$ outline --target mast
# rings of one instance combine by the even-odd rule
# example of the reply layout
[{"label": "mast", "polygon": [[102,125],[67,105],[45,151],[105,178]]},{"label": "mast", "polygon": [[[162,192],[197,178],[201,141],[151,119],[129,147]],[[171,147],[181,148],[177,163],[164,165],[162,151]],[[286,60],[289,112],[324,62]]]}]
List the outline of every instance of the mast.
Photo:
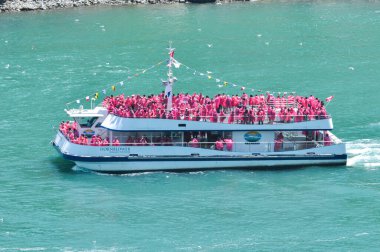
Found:
[{"label": "mast", "polygon": [[173,42],[169,41],[169,48],[167,48],[169,51],[169,60],[167,66],[168,66],[168,70],[167,74],[168,78],[167,81],[163,81],[163,83],[165,86],[165,95],[167,98],[167,111],[170,111],[172,108],[172,95],[173,97],[172,87],[176,79],[173,75],[172,69],[172,65],[175,61],[174,56],[174,52],[175,48],[172,48],[172,43]]}]

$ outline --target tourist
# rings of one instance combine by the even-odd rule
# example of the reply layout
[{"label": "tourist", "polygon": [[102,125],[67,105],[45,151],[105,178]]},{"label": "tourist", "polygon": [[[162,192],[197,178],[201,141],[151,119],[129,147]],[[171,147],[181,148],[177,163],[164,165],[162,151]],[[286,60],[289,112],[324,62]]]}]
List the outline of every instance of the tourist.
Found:
[{"label": "tourist", "polygon": [[233,143],[232,139],[228,138],[225,138],[224,141],[226,144],[226,150],[228,151],[232,151],[233,147]]},{"label": "tourist", "polygon": [[325,131],[324,140],[324,146],[328,146],[332,145],[332,141],[329,134],[326,132]]},{"label": "tourist", "polygon": [[224,147],[223,142],[221,138],[218,138],[216,142],[215,143],[215,149],[218,150],[222,151]]}]

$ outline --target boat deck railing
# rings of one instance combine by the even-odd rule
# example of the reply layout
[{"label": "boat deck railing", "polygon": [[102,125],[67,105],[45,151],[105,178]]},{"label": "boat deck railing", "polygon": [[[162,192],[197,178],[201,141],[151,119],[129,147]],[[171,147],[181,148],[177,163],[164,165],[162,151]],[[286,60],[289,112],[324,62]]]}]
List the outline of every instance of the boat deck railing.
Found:
[{"label": "boat deck railing", "polygon": [[[223,147],[218,149],[216,142],[208,142],[204,141],[194,142],[168,141],[152,142],[148,141],[143,143],[110,143],[106,144],[102,143],[96,144],[91,144],[89,141],[88,144],[84,144],[72,143],[74,144],[87,146],[92,147],[149,147],[147,146],[155,147],[164,146],[187,147],[206,149],[225,151],[242,152],[273,152],[294,151],[329,146],[338,144],[343,143],[338,139],[333,137],[331,141],[317,141],[313,140],[307,141],[283,141],[251,143],[252,142],[229,142],[231,143],[224,142],[222,143]],[[67,136],[62,134],[66,139],[70,142]]]},{"label": "boat deck railing", "polygon": [[[271,152],[294,151],[315,148],[334,145],[335,143],[332,141],[286,141],[284,142],[262,142],[258,143],[240,142],[232,142],[229,147],[229,143],[223,143],[223,148],[217,149],[217,144],[214,142],[200,142],[196,143],[190,142],[169,142],[144,143],[122,144],[116,146],[167,146],[188,147],[208,149],[226,151],[233,151],[252,152],[256,151],[265,152]],[[114,144],[109,146],[115,146]],[[260,147],[257,146],[260,145]]]},{"label": "boat deck railing", "polygon": [[[227,115],[223,117],[219,116],[199,116],[191,117],[193,116],[185,117],[187,116],[182,116],[178,118],[164,118],[156,117],[152,118],[144,117],[124,117],[122,118],[139,119],[153,119],[176,120],[190,121],[207,122],[213,123],[236,124],[250,124],[254,125],[254,124],[258,125],[263,124],[277,124],[292,123],[310,121],[320,120],[332,118],[330,115],[319,116],[297,115],[291,115],[286,118],[282,118],[277,114],[273,120],[267,115],[263,116],[263,120],[258,120],[257,117],[253,120],[248,116],[236,116],[233,120],[229,120],[229,114],[225,114]],[[120,117],[122,116],[116,115]]]}]

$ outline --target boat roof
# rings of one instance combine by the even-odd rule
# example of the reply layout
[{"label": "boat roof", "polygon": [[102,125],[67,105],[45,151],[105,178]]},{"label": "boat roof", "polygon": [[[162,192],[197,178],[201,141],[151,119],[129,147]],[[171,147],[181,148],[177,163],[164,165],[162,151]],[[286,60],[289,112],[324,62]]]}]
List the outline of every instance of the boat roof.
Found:
[{"label": "boat roof", "polygon": [[68,116],[75,118],[82,117],[103,117],[107,115],[107,109],[106,109],[102,107],[96,107],[92,109],[82,109],[84,108],[66,110],[65,108],[65,112],[69,115]]},{"label": "boat roof", "polygon": [[289,123],[267,124],[260,125],[256,124],[238,124],[216,123],[196,121],[164,119],[140,118],[124,118],[110,114],[105,119],[100,126],[104,128],[115,131],[247,131],[251,130],[270,131],[292,131],[315,130],[332,130],[333,128],[332,118],[317,120],[306,121],[295,123]]}]

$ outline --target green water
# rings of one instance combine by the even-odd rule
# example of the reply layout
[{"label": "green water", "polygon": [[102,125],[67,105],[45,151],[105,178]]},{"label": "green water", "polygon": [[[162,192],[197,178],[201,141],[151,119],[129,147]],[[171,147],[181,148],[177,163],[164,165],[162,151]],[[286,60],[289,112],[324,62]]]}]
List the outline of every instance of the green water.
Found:
[{"label": "green water", "polygon": [[[7,14],[0,14],[0,162],[0,251],[44,250],[49,251],[309,251],[377,251],[380,246],[380,120],[379,116],[380,44],[380,4],[363,2],[343,3],[330,1],[323,3],[256,3],[209,5],[136,6],[113,8],[93,8]],[[295,92],[302,95],[315,95],[323,99],[331,95],[335,97],[328,107],[334,121],[334,133],[347,142],[349,157],[348,167],[313,167],[275,171],[226,171],[190,173],[148,173],[119,176],[107,176],[84,172],[62,160],[49,144],[54,134],[53,127],[66,118],[63,110],[66,103],[106,89],[109,95],[113,84],[125,80],[124,87],[117,86],[117,93],[156,93],[162,90],[160,78],[165,78],[165,63],[135,78],[127,78],[167,58],[168,40],[173,41],[177,59],[198,72],[212,71],[212,76],[229,82],[229,86],[220,88],[216,82],[183,67],[174,71],[178,79],[174,91],[239,94],[241,85],[256,91]]]}]

